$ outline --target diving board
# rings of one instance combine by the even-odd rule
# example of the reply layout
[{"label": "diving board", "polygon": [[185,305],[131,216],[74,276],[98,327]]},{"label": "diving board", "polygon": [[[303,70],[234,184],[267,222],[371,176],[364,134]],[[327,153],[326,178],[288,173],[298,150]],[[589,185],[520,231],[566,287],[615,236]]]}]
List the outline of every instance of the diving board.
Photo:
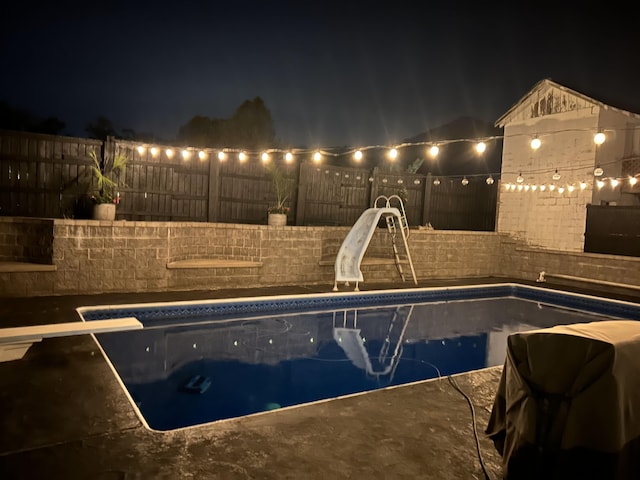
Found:
[{"label": "diving board", "polygon": [[16,327],[0,328],[0,362],[21,359],[33,343],[38,342],[45,338],[86,334],[104,333],[128,330],[142,329],[143,325],[139,320],[133,317],[99,320],[85,322],[73,322]]},{"label": "diving board", "polygon": [[[334,291],[338,291],[337,282],[356,282],[355,291],[358,291],[358,283],[364,279],[361,269],[360,269],[364,255],[381,218],[385,218],[388,230],[392,235],[395,260],[403,280],[404,279],[395,242],[396,231],[399,229],[402,235],[406,254],[413,276],[414,284],[417,281],[407,242],[408,230],[406,216],[402,202],[396,195],[389,197],[382,196],[377,198],[373,208],[366,209],[361,215],[347,235],[340,248],[335,261],[335,274]],[[390,205],[391,198],[398,198],[402,212],[397,208]],[[377,207],[379,199],[387,200],[384,207]]]}]

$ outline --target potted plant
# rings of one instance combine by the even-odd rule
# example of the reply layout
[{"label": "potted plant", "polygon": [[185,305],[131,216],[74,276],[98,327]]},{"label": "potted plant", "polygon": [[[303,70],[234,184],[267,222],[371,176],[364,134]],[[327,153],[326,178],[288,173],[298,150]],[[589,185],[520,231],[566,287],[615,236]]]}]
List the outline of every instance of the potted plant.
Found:
[{"label": "potted plant", "polygon": [[124,175],[127,159],[126,155],[119,153],[115,154],[112,160],[102,162],[97,156],[96,151],[91,151],[89,155],[93,161],[92,170],[95,181],[95,189],[91,195],[91,198],[94,204],[93,215],[93,219],[104,220],[115,220],[116,208],[120,201],[120,195],[118,188]]},{"label": "potted plant", "polygon": [[291,207],[284,205],[289,199],[294,190],[295,186],[294,180],[286,175],[284,171],[279,166],[274,163],[269,165],[267,168],[272,181],[276,196],[276,204],[268,208],[268,225],[286,225],[287,217]]}]

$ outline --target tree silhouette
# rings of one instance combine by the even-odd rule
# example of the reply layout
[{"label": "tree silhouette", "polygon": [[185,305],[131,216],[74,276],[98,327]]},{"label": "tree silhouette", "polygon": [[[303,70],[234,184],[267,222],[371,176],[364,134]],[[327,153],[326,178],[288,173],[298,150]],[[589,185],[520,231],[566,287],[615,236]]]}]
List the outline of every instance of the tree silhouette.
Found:
[{"label": "tree silhouette", "polygon": [[35,116],[30,112],[24,109],[16,108],[11,107],[7,102],[0,102],[0,128],[11,130],[24,131],[49,134],[55,135],[65,128],[65,123],[56,117],[49,117],[43,120]]},{"label": "tree silhouette", "polygon": [[260,97],[256,97],[252,100],[246,100],[239,106],[232,117],[228,119],[212,119],[206,116],[199,115],[195,116],[184,125],[180,127],[178,134],[178,140],[186,144],[197,147],[225,147],[234,148],[259,149],[273,146],[275,141],[275,133],[270,112]]},{"label": "tree silhouette", "polygon": [[105,141],[108,136],[117,136],[117,133],[115,127],[111,121],[103,116],[99,116],[93,123],[88,123],[85,128],[85,132],[89,134],[90,138],[99,139]]}]

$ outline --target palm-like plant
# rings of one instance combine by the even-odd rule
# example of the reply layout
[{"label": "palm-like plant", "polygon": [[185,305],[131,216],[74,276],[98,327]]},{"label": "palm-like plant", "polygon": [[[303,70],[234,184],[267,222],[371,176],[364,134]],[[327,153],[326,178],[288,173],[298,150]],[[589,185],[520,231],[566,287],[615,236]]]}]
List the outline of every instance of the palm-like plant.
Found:
[{"label": "palm-like plant", "polygon": [[289,209],[285,204],[292,194],[295,187],[295,183],[293,179],[287,176],[283,170],[274,163],[273,164],[269,164],[267,168],[273,184],[276,196],[276,205],[269,208],[267,213],[277,213],[284,214],[288,213]]},{"label": "palm-like plant", "polygon": [[93,173],[96,183],[96,187],[95,191],[92,195],[93,200],[97,203],[118,203],[117,188],[120,184],[121,177],[124,176],[127,160],[126,155],[119,153],[114,155],[113,160],[103,163],[97,156],[96,151],[92,151],[88,154],[93,161],[92,168]]}]

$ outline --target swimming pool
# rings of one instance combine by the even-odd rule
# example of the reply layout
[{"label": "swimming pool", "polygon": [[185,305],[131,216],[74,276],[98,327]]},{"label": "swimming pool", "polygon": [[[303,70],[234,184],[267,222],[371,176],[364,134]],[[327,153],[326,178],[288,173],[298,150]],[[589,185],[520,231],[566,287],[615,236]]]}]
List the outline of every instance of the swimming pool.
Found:
[{"label": "swimming pool", "polygon": [[144,330],[95,335],[96,340],[144,424],[152,430],[166,431],[389,387],[401,385],[502,364],[508,335],[517,331],[613,318],[640,319],[640,304],[514,284],[477,285],[478,286],[354,292],[152,304],[119,305],[106,307],[83,307],[77,310],[85,321],[134,316],[144,324]]}]

